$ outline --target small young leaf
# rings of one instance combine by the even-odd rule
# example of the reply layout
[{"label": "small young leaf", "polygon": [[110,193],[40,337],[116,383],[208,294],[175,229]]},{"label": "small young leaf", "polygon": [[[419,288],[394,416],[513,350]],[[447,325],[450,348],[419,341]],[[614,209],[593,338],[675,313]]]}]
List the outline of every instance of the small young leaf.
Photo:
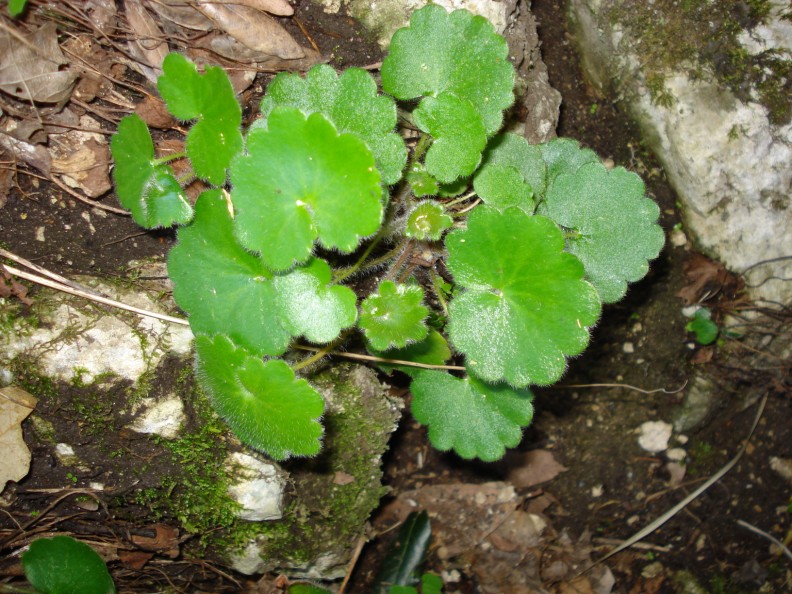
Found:
[{"label": "small young leaf", "polygon": [[431,539],[431,525],[427,511],[410,513],[400,528],[396,541],[387,554],[381,565],[372,590],[376,594],[381,594],[393,592],[395,586],[409,586],[418,581],[418,573],[423,562]]},{"label": "small young leaf", "polygon": [[27,551],[23,553],[21,559],[26,578],[35,589],[42,594],[113,594],[117,591],[103,559],[88,545],[67,536],[56,536],[51,538],[40,538],[33,541]]},{"label": "small young leaf", "polygon": [[478,195],[487,203],[502,209],[510,205],[518,206],[532,215],[534,206],[531,196],[544,194],[547,170],[538,145],[530,145],[524,137],[511,133],[503,133],[493,138],[489,143],[484,153],[481,166],[474,179],[474,187]]},{"label": "small young leaf", "polygon": [[532,384],[546,385],[555,382],[565,370],[565,357],[580,353],[588,343],[588,328],[596,322],[601,308],[597,293],[593,286],[582,279],[584,270],[580,261],[573,255],[563,252],[564,240],[562,232],[551,220],[541,216],[530,216],[515,207],[500,211],[488,206],[479,206],[468,217],[467,229],[454,231],[445,237],[449,255],[448,266],[458,285],[466,289],[451,300],[449,311],[449,334],[452,344],[467,356],[467,367],[479,377],[490,382],[506,381],[519,388]]},{"label": "small young leaf", "polygon": [[474,16],[466,10],[457,10],[449,14],[442,6],[430,4],[412,14],[409,27],[399,29],[392,38],[389,55],[384,60],[381,71],[383,90],[401,100],[408,100],[426,96],[437,96],[448,90],[458,97],[469,101],[482,118],[487,135],[493,135],[502,125],[502,112],[513,103],[514,69],[508,59],[508,47],[504,38],[496,33],[491,23],[481,16]]},{"label": "small young leaf", "polygon": [[479,458],[484,461],[493,461],[502,457],[506,448],[516,446],[522,438],[522,428],[530,424],[533,416],[532,395],[528,390],[516,390],[504,384],[487,384],[472,377],[460,379],[444,372],[431,370],[419,370],[410,388],[413,394],[412,415],[421,423],[428,426],[430,441],[435,448],[442,451],[453,450],[464,459]]},{"label": "small young leaf", "polygon": [[394,347],[399,348],[426,338],[428,330],[424,322],[429,310],[422,304],[423,292],[420,286],[401,284],[397,284],[387,279],[379,285],[377,293],[369,296],[362,302],[359,324],[369,342],[374,349],[381,351]]},{"label": "small young leaf", "polygon": [[581,166],[588,163],[599,163],[600,159],[594,151],[581,147],[578,141],[567,138],[556,138],[539,146],[542,156],[547,168],[547,187],[559,173],[573,173]]},{"label": "small young leaf", "polygon": [[218,189],[201,194],[196,204],[196,216],[192,225],[179,229],[177,245],[171,250],[168,261],[168,271],[174,283],[174,298],[179,306],[190,315],[190,325],[196,334],[227,334],[238,345],[256,354],[276,356],[285,352],[292,337],[303,334],[312,342],[327,342],[333,340],[342,329],[353,324],[356,316],[355,297],[351,290],[342,286],[329,287],[330,273],[328,265],[320,260],[312,260],[306,265],[281,274],[271,272],[261,258],[245,250],[235,239],[227,203]]},{"label": "small young leaf", "polygon": [[609,171],[600,162],[582,165],[573,173],[562,173],[555,178],[548,191],[543,212],[561,226],[575,230],[577,234],[568,241],[568,250],[583,261],[587,277],[597,289],[603,302],[611,303],[623,298],[628,284],[644,277],[648,270],[648,261],[657,257],[665,241],[663,229],[657,224],[660,209],[655,202],[645,196],[644,184],[639,176],[620,167]]},{"label": "small young leaf", "polygon": [[8,7],[9,14],[13,17],[19,16],[25,10],[28,0],[9,0]]},{"label": "small young leaf", "polygon": [[169,227],[174,224],[186,224],[192,217],[192,207],[168,166],[155,164],[154,146],[147,125],[136,113],[124,117],[119,123],[117,131],[111,141],[111,151],[115,164],[113,171],[113,177],[119,201],[123,207],[129,209],[136,223],[145,228]]},{"label": "small young leaf", "polygon": [[423,131],[435,138],[425,157],[426,171],[440,182],[449,183],[473,173],[481,159],[481,153],[486,144],[486,132],[481,118],[470,102],[449,92],[444,92],[436,97],[425,97],[413,113],[415,124]]},{"label": "small young leaf", "polygon": [[276,106],[291,106],[301,110],[307,115],[319,111],[342,133],[350,132],[358,135],[370,147],[385,184],[392,184],[398,181],[405,166],[407,153],[404,141],[394,130],[397,122],[395,102],[389,97],[377,94],[377,86],[372,76],[364,70],[357,68],[346,69],[339,77],[334,69],[321,63],[308,71],[304,79],[295,73],[280,73],[273,79],[261,104],[261,114],[266,117]]},{"label": "small young leaf", "polygon": [[373,234],[380,227],[383,211],[380,180],[371,151],[357,136],[347,133],[341,135],[321,113],[314,113],[307,117],[295,107],[277,107],[271,111],[264,127],[252,129],[247,137],[247,154],[237,158],[230,169],[233,186],[232,199],[238,210],[235,222],[236,235],[245,247],[258,252],[272,270],[283,270],[309,258],[316,238],[324,247],[348,253],[356,248],[361,238]]},{"label": "small young leaf", "polygon": [[416,197],[433,196],[437,195],[440,191],[440,187],[436,179],[427,172],[425,166],[421,163],[415,163],[406,174],[406,178],[412,189],[413,193]]},{"label": "small young leaf", "polygon": [[429,573],[425,573],[422,577],[422,587],[421,594],[442,594],[443,582],[441,577],[437,575]]},{"label": "small young leaf", "polygon": [[237,348],[226,335],[211,337],[200,335],[196,337],[196,373],[212,400],[214,407],[243,442],[277,460],[283,460],[292,456],[311,456],[317,454],[321,447],[322,426],[319,421],[324,409],[324,399],[303,379],[296,379],[293,372],[286,363],[280,360],[263,361],[242,348]]},{"label": "small young leaf", "polygon": [[443,206],[433,200],[428,200],[420,203],[414,207],[408,217],[405,235],[412,238],[423,241],[429,240],[434,241],[439,240],[445,230],[449,228],[453,225],[453,219],[444,212]]},{"label": "small young leaf", "polygon": [[713,343],[717,338],[720,332],[718,325],[711,320],[711,311],[706,308],[702,308],[696,311],[691,321],[686,326],[686,330],[695,334],[696,340],[699,344],[705,346]]},{"label": "small young leaf", "polygon": [[[451,358],[452,353],[445,338],[435,330],[430,330],[426,338],[420,341],[399,349],[391,349],[384,351],[378,351],[374,349],[369,349],[371,354],[382,358],[434,365],[442,365]],[[397,369],[413,377],[421,368],[402,365],[381,363],[377,366],[387,373]]]},{"label": "small young leaf", "polygon": [[226,171],[233,157],[242,151],[241,110],[227,75],[221,67],[206,67],[203,74],[198,73],[195,65],[180,54],[170,53],[163,62],[163,73],[158,80],[158,88],[170,112],[176,117],[183,120],[200,120],[191,128],[186,141],[186,150],[197,176],[217,186],[223,185],[226,180]]}]

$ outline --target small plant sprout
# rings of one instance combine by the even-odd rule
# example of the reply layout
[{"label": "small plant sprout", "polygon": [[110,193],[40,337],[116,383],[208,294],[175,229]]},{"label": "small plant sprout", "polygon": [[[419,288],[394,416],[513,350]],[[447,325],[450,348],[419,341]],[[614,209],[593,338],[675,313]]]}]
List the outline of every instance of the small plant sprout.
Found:
[{"label": "small plant sprout", "polygon": [[[147,126],[135,115],[124,117],[111,144],[118,198],[143,228],[178,226],[178,241],[167,259],[176,302],[187,314],[196,339],[196,373],[219,412],[242,441],[276,459],[315,455],[321,449],[323,398],[310,384],[314,361],[341,348],[366,348],[373,357],[415,364],[380,366],[390,372],[396,367],[412,378],[412,413],[427,428],[434,447],[492,461],[518,443],[533,414],[531,386],[554,384],[564,373],[568,358],[582,353],[604,304],[620,300],[631,283],[642,278],[664,244],[657,205],[647,197],[640,177],[622,168],[606,169],[595,153],[566,138],[532,146],[522,136],[502,131],[506,111],[514,101],[515,74],[505,41],[484,18],[430,4],[414,13],[408,26],[397,31],[382,66],[382,87],[363,69],[351,68],[339,73],[327,65],[318,65],[305,74],[279,73],[269,85],[253,125],[241,132],[241,110],[224,70],[209,66],[201,72],[181,54],[168,55],[157,87],[173,116],[192,123],[184,154],[157,157]],[[182,187],[196,177],[211,186],[191,205]],[[179,179],[170,167],[174,159],[188,159],[194,173]],[[304,354],[305,343],[316,344],[317,354]]]}]

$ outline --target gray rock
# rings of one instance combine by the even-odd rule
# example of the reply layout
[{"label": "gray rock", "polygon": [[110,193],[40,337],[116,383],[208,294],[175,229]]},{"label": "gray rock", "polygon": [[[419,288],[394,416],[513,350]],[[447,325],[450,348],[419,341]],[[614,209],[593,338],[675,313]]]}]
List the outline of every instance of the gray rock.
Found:
[{"label": "gray rock", "polygon": [[712,380],[702,375],[695,375],[686,391],[682,405],[677,409],[673,416],[673,427],[676,432],[688,432],[697,427],[707,420],[715,407],[716,399],[716,386]]},{"label": "gray rock", "polygon": [[128,425],[128,428],[135,432],[147,434],[156,434],[167,439],[173,439],[177,437],[186,418],[184,410],[184,404],[177,394],[170,394],[163,399],[145,398],[140,402],[135,413],[137,415],[134,421]]},{"label": "gray rock", "polygon": [[228,495],[242,506],[237,515],[240,519],[251,521],[260,521],[281,519],[282,515],[281,503],[286,482],[284,475],[274,463],[263,461],[251,455],[240,452],[235,452],[230,455],[226,463],[229,473],[236,480],[229,486]]},{"label": "gray rock", "polygon": [[[669,179],[680,198],[687,227],[702,249],[736,272],[745,273],[753,297],[785,303],[792,297],[792,284],[781,280],[792,276],[792,260],[775,260],[792,254],[792,207],[789,200],[792,184],[792,123],[772,123],[768,108],[759,101],[756,89],[752,89],[747,97],[739,99],[713,76],[694,76],[692,64],[687,69],[682,65],[665,76],[665,91],[668,101],[659,102],[653,97],[638,47],[639,41],[614,13],[615,0],[571,0],[569,8],[585,71],[596,86],[617,89],[640,126],[647,141],[662,163]],[[792,47],[792,35],[783,35],[790,25],[777,15],[766,24],[740,36],[748,44],[746,51],[758,51],[784,43],[786,48]],[[677,43],[675,39],[667,38],[669,44]]]}]

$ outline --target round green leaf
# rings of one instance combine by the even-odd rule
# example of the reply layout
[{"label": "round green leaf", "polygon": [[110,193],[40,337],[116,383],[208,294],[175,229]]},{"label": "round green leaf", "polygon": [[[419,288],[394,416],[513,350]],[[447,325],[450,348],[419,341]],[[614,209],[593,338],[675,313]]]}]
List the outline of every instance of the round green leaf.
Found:
[{"label": "round green leaf", "polygon": [[446,214],[442,205],[432,200],[428,200],[422,202],[415,206],[408,216],[405,235],[412,238],[423,241],[427,240],[434,241],[439,240],[445,230],[449,228],[453,225],[453,218]]},{"label": "round green leaf", "polygon": [[423,292],[421,287],[413,285],[397,284],[387,279],[379,285],[377,293],[370,295],[362,302],[359,324],[370,344],[376,350],[383,351],[392,347],[400,348],[425,338],[428,330],[424,322],[429,310],[422,304]]},{"label": "round green leaf", "polygon": [[436,97],[427,97],[422,100],[419,106],[413,113],[415,123],[419,128],[433,137],[433,142],[426,154],[425,163],[427,172],[440,182],[451,183],[461,177],[471,175],[481,160],[481,153],[486,144],[486,134],[482,120],[470,102],[449,92],[445,92]]},{"label": "round green leaf", "polygon": [[263,361],[242,348],[236,347],[227,336],[220,335],[212,337],[202,335],[196,337],[196,373],[210,396],[215,408],[244,443],[280,461],[292,456],[311,456],[319,453],[323,431],[319,421],[324,409],[324,399],[303,379],[297,379],[289,366],[281,360]]},{"label": "round green leaf", "polygon": [[663,229],[657,224],[660,211],[656,203],[645,196],[644,184],[639,176],[620,167],[609,170],[600,162],[583,164],[573,173],[561,173],[554,180],[548,190],[544,212],[558,224],[577,232],[568,240],[568,250],[583,262],[587,277],[597,289],[603,302],[608,303],[618,301],[626,294],[627,283],[641,279],[648,272],[648,261],[657,257],[665,241]]},{"label": "round green leaf", "polygon": [[328,342],[337,337],[341,330],[353,324],[356,316],[355,295],[350,289],[340,286],[329,287],[330,271],[326,262],[311,259],[307,265],[280,274],[270,271],[261,258],[245,250],[235,239],[227,202],[220,190],[202,193],[196,204],[196,216],[193,224],[178,231],[178,243],[170,252],[168,263],[169,274],[174,283],[174,298],[179,306],[190,315],[190,324],[195,334],[226,334],[238,345],[256,354],[276,356],[284,352],[293,336],[305,335],[308,340],[315,342]]},{"label": "round green leaf", "polygon": [[235,226],[237,237],[246,248],[258,252],[272,270],[283,270],[310,258],[315,238],[325,247],[348,253],[357,247],[361,239],[376,232],[380,225],[383,213],[380,179],[371,151],[356,135],[339,134],[328,120],[319,112],[307,116],[294,107],[276,107],[268,116],[265,127],[251,129],[247,139],[247,154],[237,158],[230,169],[233,186],[232,198],[237,211]]},{"label": "round green leaf", "polygon": [[241,110],[227,74],[221,67],[206,67],[203,74],[198,73],[195,65],[179,53],[170,53],[163,62],[163,73],[158,80],[158,88],[170,112],[176,117],[183,120],[200,120],[191,128],[186,141],[186,149],[196,175],[217,186],[223,185],[226,180],[226,171],[232,160],[242,149]]},{"label": "round green leaf", "polygon": [[584,271],[581,263],[575,256],[564,252],[564,235],[551,220],[541,216],[530,216],[515,207],[501,211],[484,205],[471,212],[466,230],[457,230],[447,235],[448,266],[457,284],[465,289],[451,301],[449,311],[449,334],[452,344],[467,357],[468,368],[479,377],[490,382],[506,381],[519,388],[532,384],[546,385],[555,382],[564,372],[567,356],[579,354],[588,343],[588,328],[596,322],[601,308],[597,293],[593,286],[582,279]]},{"label": "round green leaf", "polygon": [[187,223],[192,217],[192,207],[168,166],[156,164],[154,157],[154,146],[147,125],[136,113],[124,117],[119,123],[117,131],[111,141],[111,151],[114,161],[113,177],[119,201],[123,207],[130,211],[135,222],[145,228],[155,228]]},{"label": "round green leaf", "polygon": [[457,10],[449,14],[445,9],[437,5],[430,4],[412,14],[409,26],[396,31],[390,45],[390,52],[383,63],[381,72],[383,89],[400,100],[408,100],[426,96],[437,96],[447,90],[470,102],[481,116],[487,134],[491,135],[502,126],[502,112],[513,103],[514,69],[508,59],[508,47],[504,38],[496,33],[491,23],[481,16],[473,16],[468,10]]},{"label": "round green leaf", "polygon": [[[543,194],[545,190],[546,166],[539,146],[530,144],[523,136],[511,133],[503,133],[491,139],[484,153],[481,166],[474,179],[474,187],[478,195],[487,203],[503,208],[510,203],[521,208],[530,214],[533,213],[534,204],[530,196]],[[505,168],[515,171],[503,173]],[[505,175],[507,179],[499,180]]]},{"label": "round green leaf", "polygon": [[398,181],[406,163],[407,153],[404,141],[394,130],[397,123],[396,105],[391,98],[377,93],[377,84],[369,73],[359,68],[349,68],[339,76],[329,65],[320,64],[308,71],[305,78],[293,73],[280,73],[273,79],[261,104],[262,115],[266,117],[276,106],[289,106],[298,108],[306,114],[321,112],[342,133],[350,132],[359,136],[370,147],[385,184],[392,184]]},{"label": "round green leaf", "polygon": [[493,461],[502,457],[506,448],[518,445],[522,437],[522,428],[530,424],[533,417],[532,394],[527,390],[516,390],[504,384],[489,385],[473,377],[460,379],[444,372],[431,370],[419,370],[410,388],[413,395],[412,410],[414,418],[429,427],[429,438],[433,446],[442,451],[453,450],[462,457],[468,459],[477,457],[485,461]]},{"label": "round green leaf", "polygon": [[406,178],[411,187],[415,197],[434,196],[439,193],[440,187],[436,179],[427,172],[425,166],[421,163],[415,163],[407,173]]},{"label": "round green leaf", "polygon": [[40,538],[32,542],[28,550],[22,555],[21,559],[26,578],[37,591],[43,594],[114,594],[116,589],[105,563],[99,555],[88,545],[67,536],[56,536],[52,538]]}]

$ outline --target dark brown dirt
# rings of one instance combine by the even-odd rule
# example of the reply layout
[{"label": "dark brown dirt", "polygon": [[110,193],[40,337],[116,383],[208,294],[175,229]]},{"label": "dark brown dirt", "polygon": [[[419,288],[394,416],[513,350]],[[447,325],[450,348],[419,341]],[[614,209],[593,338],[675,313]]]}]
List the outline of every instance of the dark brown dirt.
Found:
[{"label": "dark brown dirt", "polygon": [[[689,569],[707,590],[719,594],[746,592],[762,586],[762,592],[785,592],[789,586],[789,565],[768,547],[769,542],[737,525],[739,518],[782,538],[791,531],[791,487],[769,468],[769,457],[792,458],[788,361],[774,361],[769,372],[741,368],[746,351],[733,341],[707,352],[713,359],[701,365],[701,349],[692,344],[676,293],[687,284],[683,269],[692,249],[668,246],[645,279],[633,287],[624,301],[608,308],[594,333],[590,350],[573,362],[561,385],[536,391],[536,420],[517,450],[496,464],[471,463],[427,447],[426,432],[406,415],[386,461],[386,479],[392,490],[388,502],[404,491],[431,483],[480,483],[506,479],[521,452],[543,447],[568,469],[539,489],[556,501],[544,511],[556,532],[566,531],[574,540],[586,533],[593,535],[595,558],[663,513],[729,460],[748,433],[759,398],[768,395],[767,408],[747,453],[739,465],[682,513],[646,539],[655,549],[629,550],[608,561],[616,579],[613,593],[656,593],[684,591],[672,584],[672,571]],[[128,218],[99,213],[22,171],[5,207],[0,209],[0,245],[66,276],[81,273],[127,275],[129,261],[166,254],[173,242],[172,232],[143,232]],[[668,232],[680,222],[674,196],[658,164],[642,145],[638,131],[624,118],[618,103],[587,86],[566,29],[563,3],[541,0],[532,2],[552,83],[564,96],[559,135],[577,138],[606,158],[640,173],[662,210],[662,225]],[[679,389],[699,371],[718,380],[718,406],[707,422],[688,435],[689,471],[681,485],[670,487],[663,456],[644,453],[636,446],[635,429],[646,420],[669,419],[683,397]],[[334,66],[369,65],[381,59],[378,50],[348,17],[326,15],[306,0],[298,3],[296,14],[310,36]],[[393,535],[381,516],[374,516],[372,530],[383,534],[367,546],[346,592],[365,592]],[[460,580],[448,584],[447,592],[480,593],[481,579],[474,578],[463,560],[441,560],[433,549],[426,567],[437,572],[458,570]],[[167,576],[182,591],[195,591],[199,568],[205,591],[242,591],[233,582],[192,564],[194,570]],[[150,592],[151,583],[127,571],[121,576],[126,591]],[[664,387],[668,392],[642,393],[628,388],[570,387],[589,384],[628,384],[650,390]],[[658,579],[645,570],[655,561],[663,565]],[[309,43],[295,23],[289,24],[296,39]],[[127,516],[115,528],[125,530],[135,526]],[[707,304],[725,311],[734,301]],[[36,230],[44,225],[46,241],[37,241]],[[51,474],[52,485],[61,485],[64,477]],[[74,507],[62,506],[60,514],[76,513]],[[24,488],[47,488],[40,480]],[[148,518],[138,518],[139,525],[149,526]],[[1,517],[2,528],[14,528]],[[93,530],[105,529],[98,519]]]}]

